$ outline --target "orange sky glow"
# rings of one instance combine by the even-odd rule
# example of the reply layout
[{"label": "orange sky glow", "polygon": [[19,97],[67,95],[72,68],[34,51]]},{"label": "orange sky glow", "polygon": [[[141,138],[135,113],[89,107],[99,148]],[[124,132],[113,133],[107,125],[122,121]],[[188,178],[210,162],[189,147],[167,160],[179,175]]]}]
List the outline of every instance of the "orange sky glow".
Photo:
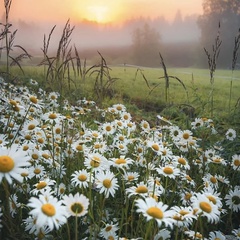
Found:
[{"label": "orange sky glow", "polygon": [[[65,22],[68,18],[75,22],[80,21],[84,19],[101,23],[111,23],[120,24],[126,20],[139,17],[146,17],[155,18],[159,16],[164,16],[168,20],[172,20],[179,9],[183,15],[202,14],[202,0],[33,0],[13,0],[11,10],[10,19],[34,22],[61,21]],[[0,17],[3,16],[4,9],[3,0],[0,1]]]}]

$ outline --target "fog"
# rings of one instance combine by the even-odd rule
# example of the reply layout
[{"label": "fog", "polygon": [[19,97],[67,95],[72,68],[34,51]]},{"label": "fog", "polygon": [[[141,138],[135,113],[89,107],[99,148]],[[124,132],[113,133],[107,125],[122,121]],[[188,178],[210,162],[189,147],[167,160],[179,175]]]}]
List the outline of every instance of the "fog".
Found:
[{"label": "fog", "polygon": [[[118,47],[131,46],[132,42],[132,37],[133,31],[147,23],[150,27],[154,29],[159,33],[161,42],[164,43],[173,43],[199,41],[198,40],[200,36],[200,31],[197,25],[197,15],[186,16],[184,19],[181,15],[181,12],[177,11],[175,19],[171,22],[169,22],[163,17],[159,17],[154,19],[144,18],[140,17],[136,19],[130,19],[126,21],[120,26],[108,24],[99,24],[95,22],[88,21],[74,22],[70,22],[71,26],[74,26],[74,30],[71,37],[71,41],[79,50],[109,48]],[[27,22],[23,20],[18,20],[17,22],[13,22],[12,30],[18,29],[17,36],[16,34],[15,42],[34,54],[40,53],[40,51],[43,46],[44,33],[47,37],[53,26],[57,25],[51,37],[50,47],[53,49],[56,48],[62,32],[65,23],[61,22],[55,23],[51,22],[43,24],[44,23]]]}]

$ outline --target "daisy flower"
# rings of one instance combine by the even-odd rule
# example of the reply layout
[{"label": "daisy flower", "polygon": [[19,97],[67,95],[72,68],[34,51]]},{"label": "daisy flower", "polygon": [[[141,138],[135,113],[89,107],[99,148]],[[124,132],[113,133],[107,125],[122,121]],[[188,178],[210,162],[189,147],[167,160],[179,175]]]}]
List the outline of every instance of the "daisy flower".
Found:
[{"label": "daisy flower", "polygon": [[140,124],[140,126],[143,132],[149,132],[151,128],[150,129],[150,125],[146,120],[142,120]]},{"label": "daisy flower", "polygon": [[108,237],[115,235],[113,234],[117,234],[116,233],[119,228],[117,225],[117,224],[110,223],[112,224],[107,224],[103,227],[105,228],[102,228],[100,232],[100,236],[104,238],[105,239],[113,239]]},{"label": "daisy flower", "polygon": [[188,163],[187,159],[185,157],[181,156],[176,156],[172,159],[174,160],[173,164],[174,166],[179,168],[181,169],[188,170],[190,169],[190,165]]},{"label": "daisy flower", "polygon": [[37,229],[41,228],[45,226],[48,226],[50,230],[53,230],[54,228],[59,229],[59,227],[65,223],[66,223],[67,217],[66,219],[67,214],[65,206],[62,205],[62,201],[54,197],[50,194],[46,197],[46,195],[40,194],[38,198],[34,197],[31,197],[28,204],[26,205],[34,209],[32,209],[29,214],[33,216],[36,220],[36,225]]},{"label": "daisy flower", "polygon": [[240,188],[236,186],[235,186],[234,190],[230,190],[229,192],[230,193],[225,196],[226,205],[235,212],[239,212],[240,210]]},{"label": "daisy flower", "polygon": [[90,175],[89,174],[85,169],[77,171],[76,171],[71,175],[72,179],[71,177],[71,183],[73,186],[77,186],[81,188],[81,187],[86,188],[88,187]]},{"label": "daisy flower", "polygon": [[112,106],[113,110],[114,108],[117,113],[121,113],[126,111],[126,107],[122,104],[115,104]]},{"label": "daisy flower", "polygon": [[226,238],[224,234],[222,232],[218,231],[213,231],[215,232],[210,232],[209,234],[209,238],[207,239],[212,240],[217,240],[215,239],[220,240],[225,240]]},{"label": "daisy flower", "polygon": [[145,197],[149,195],[150,190],[148,186],[142,182],[141,182],[136,185],[138,186],[133,186],[126,189],[126,192],[130,199],[131,196],[137,195]]},{"label": "daisy flower", "polygon": [[236,138],[236,131],[233,129],[228,129],[226,133],[225,134],[227,140],[232,141]]},{"label": "daisy flower", "polygon": [[219,220],[220,210],[219,212],[218,206],[211,201],[209,199],[205,194],[200,193],[196,193],[191,199],[192,203],[192,207],[194,210],[196,214],[200,214],[200,216],[205,216],[210,223],[218,222]]},{"label": "daisy flower", "polygon": [[17,208],[18,210],[21,206],[21,203],[18,203],[18,198],[16,194],[14,194],[10,196],[9,199],[9,205],[11,216],[14,217],[14,216],[17,212]]},{"label": "daisy flower", "polygon": [[102,171],[103,172],[98,172],[96,175],[96,187],[100,189],[100,194],[103,193],[104,193],[106,198],[110,197],[109,196],[109,193],[114,198],[115,192],[118,188],[119,187],[117,177],[116,179],[115,174],[109,171],[104,172]]},{"label": "daisy flower", "polygon": [[125,172],[123,177],[124,179],[127,183],[128,184],[132,182],[137,181],[139,176],[139,173],[135,172]]},{"label": "daisy flower", "polygon": [[171,232],[169,230],[165,229],[162,229],[155,235],[153,240],[161,240],[159,239],[163,240],[167,240],[171,238]]},{"label": "daisy flower", "polygon": [[195,120],[191,123],[192,129],[196,129],[203,126],[204,124],[203,120],[200,118],[195,118]]},{"label": "daisy flower", "polygon": [[3,178],[5,178],[9,184],[12,184],[12,178],[20,182],[24,181],[23,180],[23,178],[20,174],[25,170],[22,168],[29,166],[30,166],[30,162],[28,162],[29,158],[30,157],[26,156],[26,152],[25,152],[20,149],[19,150],[17,145],[12,145],[10,149],[6,148],[1,148],[0,153],[0,182],[1,184]]},{"label": "daisy flower", "polygon": [[108,135],[112,135],[116,130],[116,129],[113,123],[104,123],[102,126],[102,133]]},{"label": "daisy flower", "polygon": [[50,190],[52,185],[55,185],[56,181],[55,183],[55,180],[52,180],[48,178],[46,178],[41,180],[33,186],[36,188],[33,188],[31,192],[35,195],[39,194],[37,193],[42,193],[43,191]]},{"label": "daisy flower", "polygon": [[189,227],[190,224],[192,224],[193,220],[197,218],[196,217],[193,213],[193,211],[192,207],[183,207],[175,206],[171,208],[171,209],[175,211],[175,215],[174,213],[173,218],[176,222],[175,224],[179,227]]},{"label": "daisy flower", "polygon": [[163,202],[158,202],[153,198],[151,198],[149,197],[144,200],[142,199],[138,199],[136,200],[137,212],[142,213],[144,217],[146,217],[148,221],[152,219],[156,220],[157,223],[160,228],[164,223],[166,227],[168,226],[172,228],[174,220],[172,218],[173,214],[174,216],[175,211],[171,210],[166,210],[168,209],[168,205],[163,204]]},{"label": "daisy flower", "polygon": [[235,155],[232,156],[232,160],[231,165],[234,170],[236,170],[240,171],[240,155],[235,154]]},{"label": "daisy flower", "polygon": [[91,169],[95,172],[107,169],[109,168],[109,163],[107,159],[102,155],[98,153],[91,153],[93,154],[88,154],[85,159],[84,164],[87,168],[87,169]]},{"label": "daisy flower", "polygon": [[89,204],[89,199],[84,196],[85,195],[77,193],[73,196],[71,193],[69,196],[65,195],[63,197],[63,204],[66,205],[66,206],[68,217],[71,216],[80,217],[86,215],[87,213],[88,208]]},{"label": "daisy flower", "polygon": [[115,158],[111,159],[113,163],[112,166],[118,168],[124,169],[128,169],[129,168],[129,164],[130,166],[133,162],[133,160],[129,158],[125,158],[125,156],[120,156],[119,158]]},{"label": "daisy flower", "polygon": [[168,166],[163,167],[159,168],[156,168],[156,169],[159,174],[164,176],[167,177],[175,179],[176,177],[176,176],[180,175],[180,169],[176,168],[173,166],[168,165]]},{"label": "daisy flower", "polygon": [[235,239],[240,239],[240,226],[238,229],[234,229],[232,230],[232,234],[237,238]]}]

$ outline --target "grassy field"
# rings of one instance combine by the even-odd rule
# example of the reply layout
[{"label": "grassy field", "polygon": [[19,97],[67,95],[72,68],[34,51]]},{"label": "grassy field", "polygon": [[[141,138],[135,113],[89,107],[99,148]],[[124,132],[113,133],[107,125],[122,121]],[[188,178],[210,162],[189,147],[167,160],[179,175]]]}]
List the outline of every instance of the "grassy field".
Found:
[{"label": "grassy field", "polygon": [[[209,69],[183,68],[170,68],[166,70],[169,78],[169,85],[166,89],[166,80],[164,77],[164,72],[162,68],[146,68],[135,66],[109,66],[109,78],[116,79],[105,93],[103,99],[99,99],[94,88],[94,84],[96,84],[96,73],[86,75],[84,79],[79,76],[73,78],[76,85],[70,84],[70,90],[66,84],[63,96],[73,101],[84,98],[95,101],[103,107],[107,107],[112,104],[121,103],[125,104],[129,109],[134,111],[136,115],[145,116],[151,121],[151,115],[155,116],[155,113],[161,113],[171,120],[179,120],[185,115],[192,118],[198,116],[202,116],[228,120],[228,119],[235,120],[234,125],[239,124],[235,117],[239,111],[240,71],[222,70],[216,70],[214,77],[214,82],[213,87],[210,82]],[[24,78],[26,82],[31,78],[37,80],[42,87],[52,91],[56,90],[53,85],[46,82],[43,67],[24,67],[25,74]],[[210,99],[213,93],[213,116],[211,116],[211,110]],[[107,83],[107,79],[103,77],[103,85]],[[232,92],[230,101],[230,88]]]}]

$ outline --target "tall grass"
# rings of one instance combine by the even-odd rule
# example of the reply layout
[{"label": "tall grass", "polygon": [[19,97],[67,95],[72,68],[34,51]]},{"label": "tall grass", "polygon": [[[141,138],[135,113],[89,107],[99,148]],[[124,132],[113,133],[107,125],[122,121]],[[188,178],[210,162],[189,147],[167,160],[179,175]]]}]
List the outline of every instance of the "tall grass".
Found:
[{"label": "tall grass", "polygon": [[210,99],[210,107],[211,117],[213,117],[214,103],[214,75],[217,65],[217,61],[220,51],[221,44],[222,42],[220,38],[220,22],[219,24],[218,33],[214,43],[212,46],[212,55],[210,54],[206,48],[204,48],[205,53],[206,53],[208,61],[208,65],[210,73],[210,82],[211,86]]},{"label": "tall grass", "polygon": [[[11,76],[11,74],[10,67],[16,65],[20,68],[20,70],[24,73],[23,69],[21,65],[21,61],[25,58],[31,58],[30,54],[28,53],[26,49],[19,45],[14,45],[15,38],[17,31],[17,30],[12,31],[12,25],[9,20],[9,16],[11,8],[12,0],[4,0],[5,18],[4,17],[5,22],[0,24],[3,28],[1,29],[0,36],[0,42],[2,42],[0,49],[0,60],[3,56],[3,52],[6,52],[5,56],[6,60],[6,71],[1,72],[4,74],[7,80],[14,81],[15,76]],[[15,47],[15,49],[20,49],[21,51],[20,55],[15,56],[11,53]]]}]

